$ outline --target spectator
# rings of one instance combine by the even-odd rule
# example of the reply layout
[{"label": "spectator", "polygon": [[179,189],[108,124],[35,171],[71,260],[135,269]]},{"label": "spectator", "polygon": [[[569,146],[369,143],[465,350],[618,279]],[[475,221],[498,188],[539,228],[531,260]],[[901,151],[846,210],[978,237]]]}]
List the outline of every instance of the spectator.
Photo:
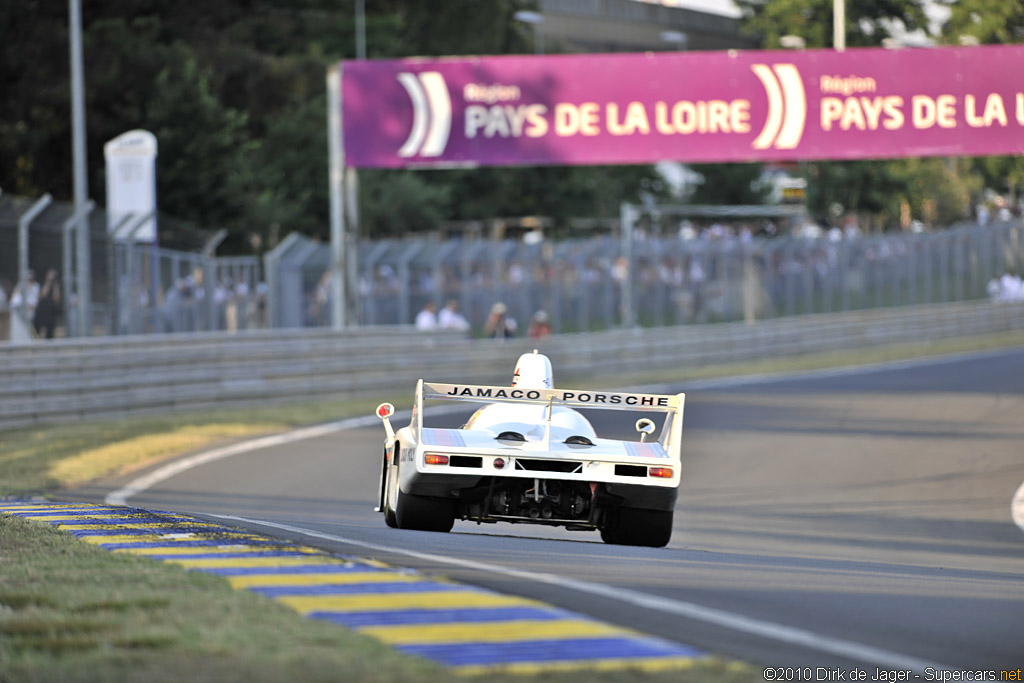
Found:
[{"label": "spectator", "polygon": [[448,330],[454,330],[467,333],[470,329],[470,324],[466,319],[459,311],[459,306],[458,301],[454,299],[450,299],[438,315],[438,324],[441,329]]},{"label": "spectator", "polygon": [[22,287],[20,282],[16,285],[11,298],[10,304],[11,310],[24,310],[26,320],[30,321],[34,318],[35,310],[38,303],[40,291],[40,285],[35,281],[34,274],[34,270],[27,270],[26,286],[25,291],[22,291]]},{"label": "spectator", "polygon": [[61,300],[61,289],[56,270],[50,269],[47,273],[45,282],[39,293],[36,307],[32,322],[41,338],[53,339],[60,310]]},{"label": "spectator", "polygon": [[535,339],[539,339],[549,337],[553,333],[548,314],[543,310],[538,310],[534,315],[531,321],[528,332],[530,338]]},{"label": "spectator", "polygon": [[509,317],[507,313],[507,306],[501,302],[496,302],[493,306],[490,314],[484,325],[484,336],[501,340],[514,337],[517,331],[517,324],[514,318]]},{"label": "spectator", "polygon": [[988,283],[987,290],[992,300],[996,302],[1024,302],[1024,283],[1018,275],[1011,269],[1000,277],[992,280]]},{"label": "spectator", "polygon": [[416,316],[415,323],[416,329],[422,331],[429,331],[438,329],[438,321],[436,313],[436,306],[433,301],[428,301]]}]

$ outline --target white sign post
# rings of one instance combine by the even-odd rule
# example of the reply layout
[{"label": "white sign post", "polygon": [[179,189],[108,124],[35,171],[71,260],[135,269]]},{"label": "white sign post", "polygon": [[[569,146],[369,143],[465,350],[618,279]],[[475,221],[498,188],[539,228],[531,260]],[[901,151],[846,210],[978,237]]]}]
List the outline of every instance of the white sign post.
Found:
[{"label": "white sign post", "polygon": [[[157,139],[150,131],[132,130],[118,136],[103,145],[106,164],[107,216],[108,237],[111,243],[121,242],[125,244],[130,265],[134,263],[136,243],[149,243],[151,256],[151,289],[150,302],[154,309],[154,332],[158,331],[155,313],[159,298],[159,275],[157,250],[156,177]],[[120,275],[115,267],[114,299],[115,303],[112,314],[120,318],[121,308],[126,302],[119,301]],[[136,283],[128,283],[128,292],[135,291]],[[121,329],[119,321],[114,329]]]},{"label": "white sign post", "polygon": [[[156,211],[156,176],[157,138],[146,130],[133,130],[122,134],[106,143],[104,147],[107,180],[106,184],[108,233],[115,240],[122,241],[130,238],[128,234],[118,235],[113,233],[127,215],[144,216]],[[157,238],[156,221],[155,216],[134,232],[134,242],[155,243]]]}]

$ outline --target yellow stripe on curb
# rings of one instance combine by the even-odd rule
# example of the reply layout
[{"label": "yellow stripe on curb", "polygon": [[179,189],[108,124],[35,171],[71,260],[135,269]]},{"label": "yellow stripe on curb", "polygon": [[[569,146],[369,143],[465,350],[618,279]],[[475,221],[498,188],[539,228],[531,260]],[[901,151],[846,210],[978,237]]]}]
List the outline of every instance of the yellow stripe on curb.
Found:
[{"label": "yellow stripe on curb", "polygon": [[422,578],[413,575],[388,572],[326,572],[324,573],[294,574],[276,574],[232,576],[227,577],[233,587],[240,588],[295,586],[337,585],[368,583],[393,583],[422,581]]},{"label": "yellow stripe on curb", "polygon": [[541,603],[516,597],[476,591],[434,591],[432,592],[410,593],[361,594],[326,596],[280,596],[277,600],[304,614],[315,612],[348,612],[392,610],[464,608],[502,606],[545,606]]},{"label": "yellow stripe on curb", "polygon": [[156,523],[122,524],[113,523],[107,524],[80,524],[59,522],[59,529],[69,531],[85,531],[89,530],[106,531],[122,531],[130,529],[139,529],[156,530],[160,529],[179,530],[184,528],[189,530],[216,529],[222,528],[218,525],[202,522],[166,522]]},{"label": "yellow stripe on curb", "polygon": [[392,645],[413,645],[470,642],[507,642],[529,640],[558,640],[615,636],[632,637],[634,633],[604,623],[574,619],[554,620],[528,620],[485,623],[462,623],[368,627],[357,629],[362,633],[370,635]]},{"label": "yellow stripe on curb", "polygon": [[[143,556],[154,555],[160,556],[167,555],[215,554],[222,554],[226,556],[233,554],[241,554],[255,552],[280,552],[284,549],[280,545],[225,544],[218,546],[201,546],[124,548],[112,549],[114,553]],[[287,552],[297,552],[288,548]],[[313,554],[317,551],[307,551]]]},{"label": "yellow stripe on curb", "polygon": [[[311,555],[307,557],[296,556],[278,557],[235,558],[228,557],[222,558],[183,559],[168,558],[166,562],[193,569],[244,568],[265,568],[290,567],[312,565],[327,565],[346,566],[345,561],[325,555]],[[204,552],[201,548],[195,552]]]},{"label": "yellow stripe on curb", "polygon": [[[89,518],[89,515],[70,515],[66,517],[45,514],[31,515],[17,514],[17,516],[23,519],[54,522],[67,521],[71,522]],[[110,513],[97,513],[95,517],[106,519],[124,519],[139,518],[140,515],[133,513],[124,514]],[[12,511],[4,509],[3,512],[10,512]],[[80,512],[87,512],[85,509]],[[64,512],[72,512],[70,511],[61,511]]]},{"label": "yellow stripe on curb", "polygon": [[184,542],[220,540],[224,541],[223,545],[231,545],[231,541],[255,540],[266,541],[266,537],[250,534],[235,533],[229,534],[225,533],[207,534],[198,533],[189,533],[163,535],[157,534],[88,535],[79,537],[84,541],[94,544],[140,544],[170,542]]}]

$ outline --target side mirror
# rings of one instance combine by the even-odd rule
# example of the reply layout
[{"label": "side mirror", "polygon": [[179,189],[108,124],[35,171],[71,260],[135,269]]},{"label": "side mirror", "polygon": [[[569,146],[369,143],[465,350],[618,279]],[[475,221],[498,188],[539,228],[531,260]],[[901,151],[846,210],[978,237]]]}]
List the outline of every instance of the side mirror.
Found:
[{"label": "side mirror", "polygon": [[655,423],[648,418],[642,418],[636,421],[635,427],[638,432],[641,433],[641,442],[644,442],[647,436],[654,433],[656,429]]},{"label": "side mirror", "polygon": [[376,410],[376,415],[382,419],[383,423],[389,442],[395,438],[395,433],[389,419],[395,412],[395,407],[390,403],[381,403]]}]

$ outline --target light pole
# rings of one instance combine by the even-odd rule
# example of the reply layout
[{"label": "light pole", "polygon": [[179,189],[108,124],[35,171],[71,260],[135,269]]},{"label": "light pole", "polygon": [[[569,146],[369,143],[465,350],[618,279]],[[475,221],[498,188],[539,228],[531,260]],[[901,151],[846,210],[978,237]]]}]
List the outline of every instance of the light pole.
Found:
[{"label": "light pole", "polygon": [[366,60],[366,46],[365,5],[365,0],[356,0],[356,13],[355,17],[356,39],[356,59],[361,60]]},{"label": "light pole", "polygon": [[89,223],[85,210],[88,200],[84,99],[84,84],[82,54],[80,0],[69,0],[69,11],[72,117],[73,181],[75,214],[80,216],[77,225],[78,323],[80,336],[91,336],[91,264]]},{"label": "light pole", "polygon": [[539,55],[544,53],[544,40],[543,25],[545,20],[544,15],[539,12],[534,11],[522,10],[514,13],[513,18],[520,22],[533,25],[534,29],[534,35],[535,53]]},{"label": "light pole", "polygon": [[845,0],[833,0],[834,8],[833,37],[833,46],[835,50],[841,52],[845,50],[846,46],[845,15]]}]

